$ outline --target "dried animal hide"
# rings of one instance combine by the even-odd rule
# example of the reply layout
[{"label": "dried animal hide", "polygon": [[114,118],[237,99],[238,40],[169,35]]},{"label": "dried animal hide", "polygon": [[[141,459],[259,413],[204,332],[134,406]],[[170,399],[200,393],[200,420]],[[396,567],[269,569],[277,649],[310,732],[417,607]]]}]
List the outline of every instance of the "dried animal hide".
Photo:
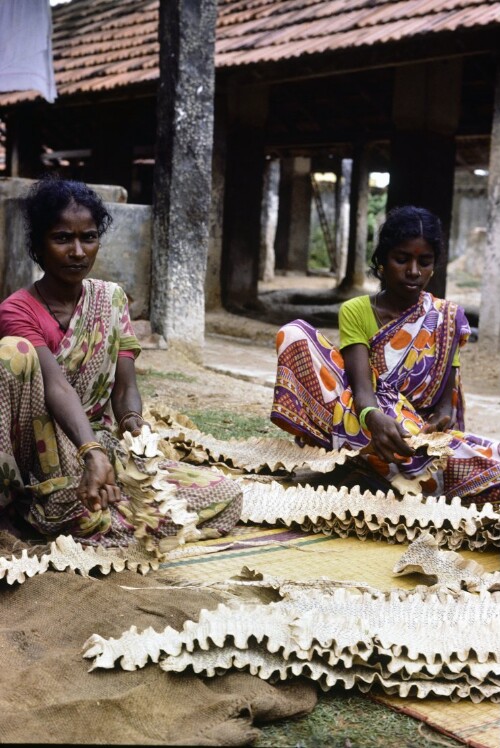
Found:
[{"label": "dried animal hide", "polygon": [[[160,562],[168,558],[168,551],[188,541],[203,539],[203,533],[195,526],[198,519],[197,513],[188,511],[186,501],[176,497],[176,487],[167,481],[168,472],[161,467],[165,457],[158,448],[159,434],[153,434],[148,426],[144,426],[138,436],[134,437],[127,431],[124,435],[119,456],[114,463],[118,478],[131,500],[132,519],[138,543],[122,548],[85,547],[68,536],[60,536],[50,544],[50,551],[29,553],[24,549],[20,556],[0,557],[0,579],[5,578],[10,585],[15,582],[22,583],[28,578],[45,572],[50,567],[60,571],[70,569],[86,576],[93,568],[99,568],[102,573],[107,574],[112,570],[119,571],[126,569],[136,570],[144,574],[151,568],[158,569]],[[168,512],[172,519],[180,528],[175,536],[158,541],[147,534],[152,505],[164,514]]]},{"label": "dried animal hide", "polygon": [[[286,489],[273,480],[266,485],[256,480],[260,471],[283,472],[291,473],[300,469],[309,469],[318,473],[327,473],[359,452],[351,450],[329,451],[314,447],[300,447],[286,439],[259,439],[220,441],[195,430],[183,427],[166,415],[163,421],[157,411],[151,413],[156,420],[154,437],[159,453],[176,446],[186,450],[185,461],[209,461],[253,473],[242,479],[246,482],[243,521],[292,524],[297,522],[305,531],[314,530],[341,536],[355,535],[362,539],[367,537],[384,538],[390,542],[405,542],[414,540],[425,529],[431,530],[439,545],[451,548],[467,547],[474,549],[500,544],[500,516],[488,504],[479,511],[473,504],[467,508],[462,506],[459,497],[449,502],[444,497],[424,499],[421,494],[407,493],[401,501],[390,490],[387,496],[381,492],[361,494],[356,488],[349,491],[345,488],[300,486]],[[451,438],[447,433],[413,435],[409,441],[415,449],[424,449],[435,458],[431,470],[437,469],[450,454],[449,442]],[[153,500],[140,493],[138,500]],[[255,483],[249,487],[250,479]]]},{"label": "dried animal hide", "polygon": [[434,458],[420,477],[418,481],[413,480],[401,473],[395,476],[391,481],[391,485],[402,494],[411,494],[418,495],[420,487],[420,481],[428,480],[437,470],[446,466],[447,458],[453,454],[453,450],[448,445],[453,437],[449,434],[438,432],[428,434],[421,432],[408,438],[408,444],[416,450],[425,451],[429,456],[433,456]]},{"label": "dried animal hide", "polygon": [[[187,509],[187,500],[178,498],[176,486],[168,481],[169,471],[163,467],[164,455],[159,446],[160,435],[152,432],[146,424],[136,438],[126,431],[122,443],[122,453],[115,463],[117,478],[130,499],[132,516],[131,520],[135,529],[134,535],[146,551],[153,553],[161,560],[165,560],[165,555],[170,549],[191,541],[203,539],[204,533],[197,528],[198,514]],[[175,536],[158,540],[148,533],[148,528],[152,526],[152,518],[156,517],[156,510],[164,515],[168,514],[174,523],[180,527]]]},{"label": "dried animal hide", "polygon": [[8,558],[0,556],[0,579],[5,578],[8,584],[23,583],[26,579],[45,572],[50,568],[60,571],[72,570],[77,571],[84,576],[88,576],[91,570],[98,569],[104,574],[108,574],[111,570],[118,571],[129,569],[145,574],[151,569],[159,569],[159,562],[136,547],[106,549],[99,547],[84,547],[70,536],[59,536],[55,541],[51,542],[49,552],[39,555],[28,555],[28,551],[24,549],[19,558],[14,555]]},{"label": "dried animal hide", "polygon": [[458,497],[448,501],[443,497],[429,497],[406,495],[400,500],[391,490],[386,494],[379,490],[374,494],[368,491],[361,492],[359,488],[313,487],[308,485],[285,488],[277,482],[269,483],[248,482],[241,478],[244,496],[241,520],[245,522],[292,525],[297,524],[306,531],[312,530],[342,537],[354,535],[360,538],[383,538],[392,543],[413,541],[424,531],[431,532],[438,545],[454,549],[466,546],[472,549],[480,549],[489,546],[500,546],[500,516],[489,503],[478,509],[474,504],[464,507]]},{"label": "dried animal hide", "polygon": [[395,566],[393,570],[395,574],[400,575],[408,574],[417,572],[434,578],[438,586],[445,586],[451,590],[465,589],[471,592],[483,590],[492,592],[500,590],[500,572],[487,573],[481,565],[472,560],[468,561],[453,551],[440,551],[436,540],[427,533],[423,533],[417,540],[412,543]]},{"label": "dried animal hide", "polygon": [[356,686],[362,693],[366,693],[379,684],[385,693],[402,697],[426,698],[430,696],[448,697],[453,701],[468,698],[476,704],[486,698],[496,702],[500,700],[498,694],[500,689],[496,683],[482,682],[469,682],[460,676],[448,680],[444,677],[432,676],[427,681],[423,673],[418,677],[385,674],[368,667],[359,666],[345,667],[340,663],[332,666],[320,659],[315,659],[305,662],[293,655],[285,661],[279,654],[270,653],[257,644],[250,649],[243,650],[230,646],[220,650],[200,651],[195,654],[184,652],[179,657],[169,656],[160,662],[160,667],[168,672],[181,672],[190,667],[195,673],[210,677],[222,674],[230,669],[248,670],[252,674],[273,682],[296,676],[308,677],[318,682],[320,687],[325,691],[338,684],[347,690]]},{"label": "dried animal hide", "polygon": [[158,406],[149,406],[144,409],[144,417],[145,421],[153,425],[154,424],[155,430],[159,432],[163,429],[180,428],[185,428],[197,430],[196,424],[185,414],[172,410],[164,405],[161,406],[161,410]]},{"label": "dried animal hide", "polygon": [[291,473],[297,470],[307,468],[319,473],[331,472],[337,465],[344,464],[347,458],[356,456],[359,451],[346,449],[338,451],[328,451],[322,448],[310,446],[301,447],[287,439],[273,439],[253,437],[249,439],[222,441],[196,430],[178,427],[172,428],[163,428],[155,424],[155,430],[164,441],[184,452],[184,460],[188,462],[220,464],[243,471],[252,473],[285,471]]},{"label": "dried animal hide", "polygon": [[[117,662],[128,671],[144,666],[148,660],[159,663],[164,670],[180,672],[188,668],[208,676],[219,674],[231,668],[247,669],[265,679],[275,680],[300,675],[315,679],[325,690],[339,682],[349,689],[356,685],[365,692],[377,683],[388,693],[423,698],[431,694],[481,701],[484,697],[500,702],[500,606],[498,596],[487,593],[474,595],[467,593],[438,595],[428,591],[361,592],[356,588],[339,588],[323,579],[306,583],[285,582],[279,588],[281,600],[267,604],[255,602],[229,606],[221,605],[214,611],[201,610],[199,622],[187,621],[180,633],[168,626],[161,634],[149,629],[140,633],[133,627],[119,639],[105,639],[95,634],[84,644],[84,657],[94,660],[91,668],[112,668]],[[256,589],[276,586],[280,581],[263,576],[259,581],[254,573],[252,582]]]},{"label": "dried animal hide", "polygon": [[[256,473],[263,469],[292,472],[297,469],[308,468],[321,473],[329,472],[337,465],[356,455],[356,451],[329,452],[315,447],[300,447],[286,439],[256,439],[222,442],[193,429],[184,428],[167,415],[163,421],[157,411],[149,414],[155,418],[155,434],[145,427],[136,444],[127,436],[128,461],[123,463],[120,479],[133,499],[134,523],[137,527],[136,536],[146,542],[148,550],[160,552],[146,532],[148,524],[148,506],[161,499],[169,510],[178,512],[178,521],[183,527],[177,542],[197,539],[194,522],[181,507],[174,506],[175,498],[161,497],[162,482],[158,477],[161,464],[161,453],[177,444],[190,445],[197,454],[196,461],[221,461],[240,470],[253,470],[254,487],[246,487],[243,521],[292,524],[298,522],[306,531],[311,529],[342,536],[354,534],[358,537],[382,537],[392,542],[401,542],[415,539],[426,528],[432,530],[440,545],[457,548],[467,543],[472,548],[479,548],[489,544],[500,543],[500,518],[488,505],[479,513],[475,507],[463,508],[459,499],[449,504],[443,497],[423,499],[422,495],[405,494],[404,503],[396,499],[393,492],[373,494],[333,487],[314,489],[309,486],[285,489],[275,482],[265,486],[255,481]],[[448,434],[436,433],[411,436],[410,443],[416,449],[424,449],[435,458],[432,470],[436,469],[450,454]],[[150,477],[134,467],[134,460],[143,455],[141,470],[145,468]],[[192,461],[192,452],[185,460]],[[162,548],[162,554],[170,548]]]},{"label": "dried animal hide", "polygon": [[[315,529],[329,534],[383,537],[392,542],[400,542],[414,539],[425,529],[432,530],[437,544],[455,548],[467,544],[472,548],[479,548],[489,544],[500,545],[499,517],[488,504],[479,511],[473,506],[464,508],[457,499],[448,504],[444,499],[405,496],[403,500],[397,500],[392,492],[387,495],[331,487],[314,489],[306,485],[286,490],[277,483],[259,483],[248,480],[244,488],[245,496],[242,520],[246,521],[290,524],[296,522],[306,530]],[[0,578],[6,577],[8,582],[23,582],[26,578],[45,571],[50,566],[61,570],[69,568],[85,574],[97,565],[106,574],[112,569],[134,568],[145,573],[150,567],[157,568],[159,561],[168,560],[174,552],[171,547],[181,545],[187,540],[199,540],[202,534],[196,527],[196,514],[188,511],[185,502],[177,500],[174,487],[166,481],[162,469],[165,445],[160,433],[152,433],[148,426],[143,428],[139,437],[124,434],[121,457],[116,462],[118,477],[131,499],[136,536],[146,552],[156,554],[156,559],[135,546],[122,550],[85,548],[62,535],[51,546],[50,554],[29,557],[25,551],[20,558],[0,558]],[[171,516],[181,529],[175,537],[159,543],[146,533],[152,505]],[[284,440],[273,440],[284,443],[305,457],[307,465],[319,471],[345,460],[347,453],[327,453],[316,448],[301,449]],[[445,435],[414,436],[416,448],[425,444],[439,460],[447,449]],[[278,463],[289,471],[300,465],[295,458]],[[274,457],[264,464],[276,467]],[[246,448],[249,442],[234,442]],[[201,550],[193,549],[194,556]],[[269,440],[252,440],[260,443]]]},{"label": "dried animal hide", "polygon": [[[358,455],[360,451],[346,448],[337,451],[311,446],[300,447],[289,439],[277,439],[253,438],[242,440],[221,441],[198,430],[182,427],[167,413],[163,418],[158,411],[149,411],[154,420],[154,431],[167,443],[184,452],[184,459],[189,462],[209,462],[228,466],[252,473],[285,471],[289,473],[306,468],[319,473],[331,472],[336,466],[344,464],[347,459]],[[436,470],[451,452],[448,446],[451,436],[442,433],[412,435],[408,441],[409,445],[416,449],[425,449],[429,455],[436,458],[430,471]]]}]

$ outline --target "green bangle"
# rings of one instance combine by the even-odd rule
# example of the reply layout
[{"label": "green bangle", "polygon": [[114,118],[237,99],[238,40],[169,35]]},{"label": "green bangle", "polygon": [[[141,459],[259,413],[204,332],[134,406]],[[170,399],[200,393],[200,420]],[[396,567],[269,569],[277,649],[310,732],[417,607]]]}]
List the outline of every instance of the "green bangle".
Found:
[{"label": "green bangle", "polygon": [[359,421],[362,428],[366,430],[369,430],[366,424],[366,417],[369,412],[375,410],[381,410],[376,406],[368,406],[364,408],[363,408],[359,415]]}]

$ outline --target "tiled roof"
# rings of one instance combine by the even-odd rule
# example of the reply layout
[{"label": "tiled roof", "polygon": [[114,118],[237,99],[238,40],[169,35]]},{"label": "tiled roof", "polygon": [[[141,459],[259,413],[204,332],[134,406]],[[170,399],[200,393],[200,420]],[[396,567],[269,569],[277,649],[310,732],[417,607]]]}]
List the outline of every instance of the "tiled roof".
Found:
[{"label": "tiled roof", "polygon": [[500,24],[500,2],[484,0],[220,0],[217,36],[217,66],[234,66],[266,61],[275,61],[298,56],[402,40],[421,34],[427,34],[496,24]]},{"label": "tiled roof", "polygon": [[[500,0],[219,0],[216,51],[217,68],[240,66],[261,62],[272,62],[296,57],[403,40],[419,35],[500,25]],[[156,80],[158,76],[158,43],[157,38],[158,0],[73,0],[69,3],[53,7],[53,48],[56,83],[59,96],[108,90]],[[0,95],[0,106],[39,97],[34,91]]]}]

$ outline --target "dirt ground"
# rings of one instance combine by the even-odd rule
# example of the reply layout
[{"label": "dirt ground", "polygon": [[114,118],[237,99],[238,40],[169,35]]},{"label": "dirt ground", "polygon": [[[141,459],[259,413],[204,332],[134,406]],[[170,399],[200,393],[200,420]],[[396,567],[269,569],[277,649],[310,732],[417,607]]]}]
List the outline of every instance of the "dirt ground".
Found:
[{"label": "dirt ground", "polygon": [[[151,403],[162,401],[170,408],[180,412],[202,410],[228,410],[268,418],[272,401],[272,387],[219,373],[194,363],[181,355],[162,350],[143,350],[138,363],[138,371],[143,373],[154,371],[164,375],[154,377],[154,392],[149,388],[146,400]],[[461,352],[462,372],[467,405],[466,426],[468,430],[486,436],[500,438],[500,356],[492,357],[490,352],[481,351],[478,342],[469,342]],[[264,356],[269,361],[277,328],[275,325],[221,312],[207,314],[206,334],[225,334],[225,349],[230,359],[232,341],[237,344],[244,340],[253,344],[246,348],[244,353],[258,363],[259,356]],[[473,288],[457,288],[450,284],[448,297],[473,308],[478,304],[478,290]],[[330,278],[301,278],[296,281],[301,288],[324,288],[333,282]],[[293,278],[278,278],[266,288],[289,287]],[[335,341],[336,331],[322,328]]]},{"label": "dirt ground", "polygon": [[149,384],[153,379],[147,375],[151,370],[168,375],[154,379],[154,392],[150,393],[147,387],[144,397],[145,405],[161,402],[171,409],[180,412],[210,409],[214,410],[235,411],[241,410],[251,415],[265,417],[269,415],[272,398],[272,389],[266,386],[210,370],[189,360],[180,354],[173,354],[167,351],[153,350],[143,350],[136,367],[139,374],[145,374]]}]

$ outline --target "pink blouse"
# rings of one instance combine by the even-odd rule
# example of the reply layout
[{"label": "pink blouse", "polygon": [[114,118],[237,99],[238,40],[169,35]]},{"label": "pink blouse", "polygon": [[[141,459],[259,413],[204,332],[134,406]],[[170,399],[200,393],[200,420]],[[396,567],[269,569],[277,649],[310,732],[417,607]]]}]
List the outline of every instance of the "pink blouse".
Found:
[{"label": "pink blouse", "polygon": [[[20,289],[12,294],[0,304],[0,337],[9,336],[15,336],[22,337],[30,341],[34,347],[48,347],[53,354],[57,351],[60,343],[65,334],[60,328],[57,322],[43,305],[25,289]],[[134,352],[125,350],[118,353],[119,357],[128,357],[134,359]]]}]

